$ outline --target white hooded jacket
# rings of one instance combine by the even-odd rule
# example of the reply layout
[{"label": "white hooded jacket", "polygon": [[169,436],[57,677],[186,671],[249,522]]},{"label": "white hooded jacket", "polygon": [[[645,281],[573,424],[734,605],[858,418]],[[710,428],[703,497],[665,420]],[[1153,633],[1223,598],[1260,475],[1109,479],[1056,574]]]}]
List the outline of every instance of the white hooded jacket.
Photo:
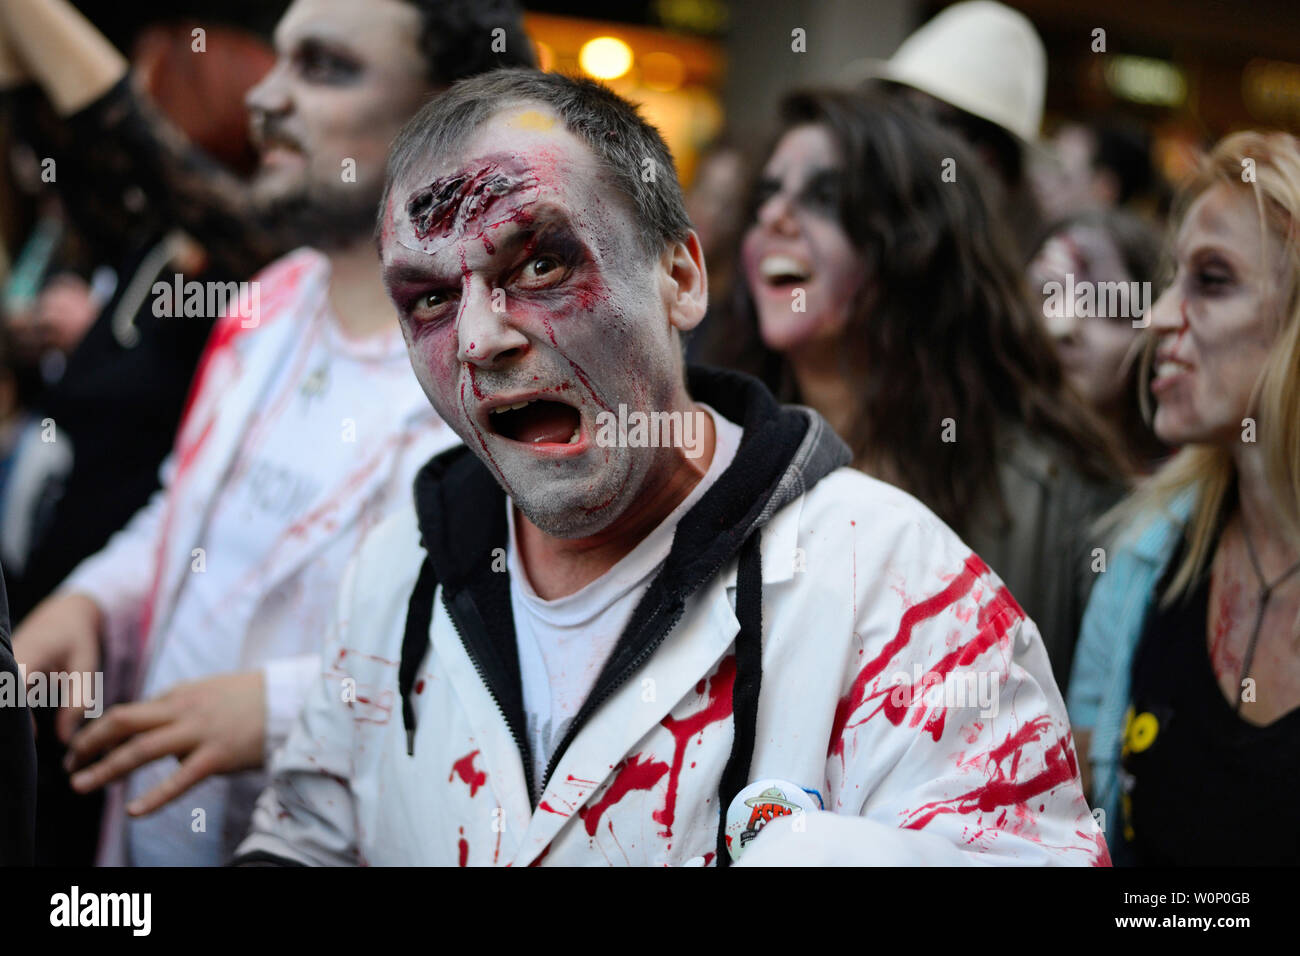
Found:
[{"label": "white hooded jacket", "polygon": [[[504,499],[487,470],[464,448],[435,458],[417,478],[417,512],[396,513],[371,533],[345,579],[324,671],[272,773],[236,862],[399,865],[666,865],[718,863],[720,804],[746,782],[773,779],[817,792],[826,809],[769,823],[744,851],[744,864],[1109,864],[1104,841],[1082,794],[1069,726],[1038,632],[997,578],[945,525],[907,494],[842,466],[848,452],[811,411],[779,407],[757,382],[734,374],[692,370],[690,392],[745,428],[736,460],[678,526],[674,546],[554,758],[534,805],[504,564]],[[742,625],[751,606],[736,584],[755,540],[761,577],[761,647]],[[983,703],[949,695],[982,683],[993,692]]]}]

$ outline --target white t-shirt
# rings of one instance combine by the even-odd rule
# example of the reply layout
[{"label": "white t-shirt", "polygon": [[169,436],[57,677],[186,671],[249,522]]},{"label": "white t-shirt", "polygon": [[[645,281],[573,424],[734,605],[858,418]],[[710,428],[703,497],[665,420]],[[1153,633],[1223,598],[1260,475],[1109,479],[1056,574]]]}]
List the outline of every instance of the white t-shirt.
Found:
[{"label": "white t-shirt", "polygon": [[714,455],[707,472],[672,513],[616,565],[577,592],[555,600],[544,600],[535,593],[519,560],[513,504],[507,501],[509,528],[508,567],[528,737],[534,763],[534,785],[540,789],[547,765],[580,707],[586,699],[638,603],[671,550],[677,524],[733,461],[742,436],[742,429],[705,404],[697,403],[713,417],[716,439]]},{"label": "white t-shirt", "polygon": [[[304,323],[302,342],[278,373],[265,405],[251,421],[210,512],[203,537],[203,573],[188,574],[139,699],[150,699],[183,682],[252,668],[248,636],[262,592],[261,583],[280,543],[311,522],[332,522],[330,503],[352,493],[358,478],[391,455],[399,423],[392,410],[408,404],[413,382],[405,346],[397,328],[362,340],[347,339],[327,311]],[[221,865],[231,834],[222,832],[229,826],[242,827],[252,810],[233,795],[248,789],[240,775],[212,776],[156,813],[128,821],[129,854],[132,865]],[[260,660],[316,654],[334,606],[321,595],[333,593],[365,527],[357,522],[339,531],[292,581],[282,598],[297,606],[290,618],[300,626],[264,635],[271,645],[255,649]],[[141,796],[176,771],[176,758],[166,758],[141,767],[129,777],[128,798]],[[206,828],[196,832],[191,825],[193,808],[203,808]]]}]

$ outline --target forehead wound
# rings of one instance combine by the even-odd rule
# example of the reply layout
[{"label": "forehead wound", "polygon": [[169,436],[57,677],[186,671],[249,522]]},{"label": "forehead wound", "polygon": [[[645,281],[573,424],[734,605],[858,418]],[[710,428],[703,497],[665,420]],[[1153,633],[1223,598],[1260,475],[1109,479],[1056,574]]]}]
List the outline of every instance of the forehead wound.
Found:
[{"label": "forehead wound", "polygon": [[436,179],[410,193],[405,205],[406,218],[411,235],[398,237],[402,244],[415,250],[430,253],[451,241],[470,235],[482,235],[486,230],[510,221],[523,222],[527,217],[527,207],[536,201],[541,183],[535,173],[505,170],[499,162],[488,162],[473,170],[462,170]]}]

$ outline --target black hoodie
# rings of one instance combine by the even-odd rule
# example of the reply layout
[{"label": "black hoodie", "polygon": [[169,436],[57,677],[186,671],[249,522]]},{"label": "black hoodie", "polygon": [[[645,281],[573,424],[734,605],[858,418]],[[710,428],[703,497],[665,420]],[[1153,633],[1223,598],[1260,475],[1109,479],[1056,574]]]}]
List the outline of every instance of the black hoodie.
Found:
[{"label": "black hoodie", "polygon": [[[760,530],[780,509],[806,492],[829,473],[851,461],[849,450],[819,415],[809,409],[780,405],[758,380],[733,372],[693,367],[688,372],[689,393],[744,429],[734,461],[678,524],[671,551],[641,599],[585,701],[553,754],[546,772],[548,778],[572,740],[601,704],[653,654],[682,616],[687,599],[715,577],[728,562],[739,556],[736,614],[742,628],[736,640],[735,743],[719,790],[724,808],[747,782],[761,676],[761,573],[758,542]],[[444,605],[481,679],[500,708],[518,746],[530,794],[542,792],[532,776],[508,573],[493,570],[493,551],[507,547],[505,493],[483,463],[463,445],[437,456],[422,468],[415,481],[415,500],[425,560],[411,598],[398,678],[409,752],[413,753],[415,725],[411,694],[418,668],[428,649],[433,598],[440,583]],[[729,862],[719,827],[719,863]]]}]

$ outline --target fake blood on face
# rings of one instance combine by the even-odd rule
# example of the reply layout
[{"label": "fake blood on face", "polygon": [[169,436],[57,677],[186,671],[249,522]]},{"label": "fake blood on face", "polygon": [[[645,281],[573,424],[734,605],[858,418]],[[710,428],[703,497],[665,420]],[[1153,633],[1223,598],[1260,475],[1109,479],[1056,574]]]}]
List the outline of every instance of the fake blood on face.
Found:
[{"label": "fake blood on face", "polygon": [[414,192],[408,200],[407,211],[416,238],[424,240],[432,236],[449,236],[487,218],[499,209],[504,197],[536,183],[536,178],[508,174],[497,162],[489,162],[472,174],[458,173],[438,178],[425,187]]}]

